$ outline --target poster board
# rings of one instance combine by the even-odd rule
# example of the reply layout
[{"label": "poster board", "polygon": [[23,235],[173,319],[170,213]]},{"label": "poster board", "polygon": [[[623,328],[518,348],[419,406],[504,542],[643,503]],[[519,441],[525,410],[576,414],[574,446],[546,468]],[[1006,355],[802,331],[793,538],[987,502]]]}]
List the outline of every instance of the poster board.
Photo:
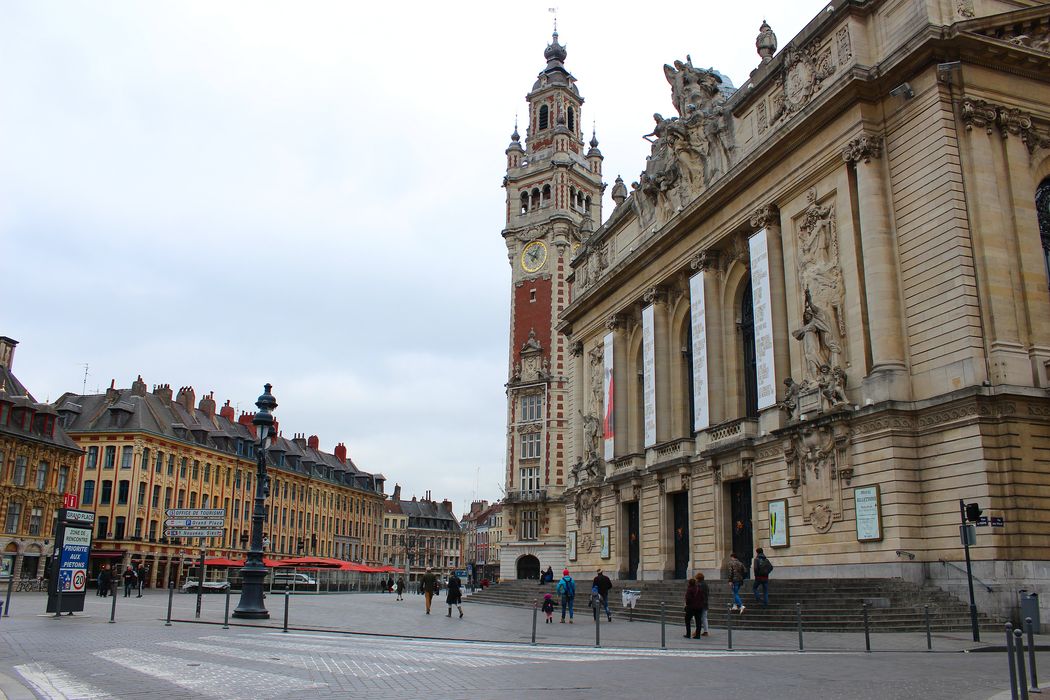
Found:
[{"label": "poster board", "polygon": [[854,487],[854,498],[857,539],[861,542],[882,541],[883,535],[881,517],[881,497],[878,485]]},{"label": "poster board", "polygon": [[600,555],[602,559],[608,559],[611,557],[610,536],[610,526],[600,526]]},{"label": "poster board", "polygon": [[569,561],[577,561],[577,534],[575,530],[568,533],[566,541],[567,553],[567,557]]},{"label": "poster board", "polygon": [[768,502],[769,547],[773,548],[783,548],[789,546],[788,503],[786,499],[782,499]]}]

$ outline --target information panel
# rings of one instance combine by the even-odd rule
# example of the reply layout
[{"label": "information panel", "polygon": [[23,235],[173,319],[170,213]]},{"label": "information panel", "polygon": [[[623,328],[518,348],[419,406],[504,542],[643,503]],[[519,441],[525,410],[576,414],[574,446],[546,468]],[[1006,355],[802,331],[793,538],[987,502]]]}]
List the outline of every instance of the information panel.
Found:
[{"label": "information panel", "polygon": [[69,526],[65,530],[60,552],[59,577],[59,587],[63,592],[84,593],[86,589],[88,562],[92,536],[92,529]]},{"label": "information panel", "polygon": [[878,485],[854,488],[854,496],[856,516],[856,528],[858,541],[878,541],[882,539],[880,494]]},{"label": "information panel", "polygon": [[762,229],[749,239],[754,320],[758,409],[762,409],[772,406],[776,403],[776,382],[774,362],[773,336],[769,265],[766,230]]},{"label": "information panel", "polygon": [[770,501],[768,505],[769,545],[774,548],[788,547],[789,542],[789,537],[787,509],[787,500],[777,500],[775,501]]},{"label": "information panel", "polygon": [[704,291],[705,273],[701,271],[690,278],[690,297],[693,395],[694,415],[694,430],[698,432],[710,426],[708,384],[708,369],[706,353],[706,325]]},{"label": "information panel", "polygon": [[648,448],[656,444],[657,438],[656,422],[655,355],[654,328],[654,305],[649,305],[642,309],[643,392],[644,434],[644,447]]}]

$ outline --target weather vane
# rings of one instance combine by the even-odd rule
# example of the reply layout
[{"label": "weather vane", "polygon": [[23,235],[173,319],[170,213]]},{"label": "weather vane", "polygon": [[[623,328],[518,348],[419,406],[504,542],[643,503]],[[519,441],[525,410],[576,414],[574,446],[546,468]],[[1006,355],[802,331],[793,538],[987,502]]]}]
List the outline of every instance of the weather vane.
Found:
[{"label": "weather vane", "polygon": [[557,17],[558,7],[548,7],[548,11],[554,15],[553,22],[553,29],[556,34],[557,32]]}]

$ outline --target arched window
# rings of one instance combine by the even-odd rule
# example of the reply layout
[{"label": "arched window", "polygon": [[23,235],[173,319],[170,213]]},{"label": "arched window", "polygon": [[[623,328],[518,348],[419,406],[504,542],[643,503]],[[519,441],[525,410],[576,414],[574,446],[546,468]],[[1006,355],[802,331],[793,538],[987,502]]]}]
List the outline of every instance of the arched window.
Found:
[{"label": "arched window", "polygon": [[549,203],[551,199],[551,189],[550,185],[544,185],[542,192],[542,203]]},{"label": "arched window", "polygon": [[538,188],[534,188],[531,193],[530,209],[538,208],[540,204],[540,191]]},{"label": "arched window", "polygon": [[573,108],[569,107],[567,111],[568,115],[568,129],[574,133],[576,129],[575,124],[575,113]]},{"label": "arched window", "polygon": [[591,204],[592,201],[590,196],[586,196],[584,202],[585,209],[589,211]]},{"label": "arched window", "polygon": [[549,125],[549,109],[547,105],[541,105],[539,112],[539,122],[538,129],[543,130],[547,129]]},{"label": "arched window", "polygon": [[523,214],[528,212],[529,204],[529,196],[528,192],[522,192],[520,196],[520,213]]},{"label": "arched window", "polygon": [[740,310],[740,327],[742,343],[742,366],[745,406],[745,416],[751,418],[758,417],[756,357],[752,286],[749,278],[742,296]]},{"label": "arched window", "polygon": [[1043,252],[1045,268],[1047,273],[1048,281],[1048,285],[1050,285],[1050,177],[1047,177],[1040,185],[1037,190],[1036,201],[1040,236]]}]

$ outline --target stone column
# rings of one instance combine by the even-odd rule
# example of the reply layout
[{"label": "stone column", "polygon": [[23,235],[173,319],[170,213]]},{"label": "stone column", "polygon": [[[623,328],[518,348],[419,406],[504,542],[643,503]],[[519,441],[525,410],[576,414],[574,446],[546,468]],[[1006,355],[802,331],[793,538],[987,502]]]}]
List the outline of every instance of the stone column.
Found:
[{"label": "stone column", "polygon": [[848,143],[842,154],[844,161],[855,169],[857,186],[857,207],[859,211],[859,236],[863,260],[865,299],[872,359],[871,371],[864,381],[864,399],[877,402],[890,399],[903,400],[909,398],[902,324],[903,319],[894,235],[888,213],[888,191],[883,174],[881,158],[881,142],[877,136],[864,134]]},{"label": "stone column", "polygon": [[[750,225],[756,229],[766,229],[772,320],[774,359],[774,369],[776,378],[777,401],[783,399],[783,380],[791,375],[790,352],[786,295],[785,262],[780,212],[774,204],[767,204],[757,209],[750,218]],[[779,407],[774,406],[763,410],[760,417],[762,430],[768,432],[782,426],[783,414]]]}]

